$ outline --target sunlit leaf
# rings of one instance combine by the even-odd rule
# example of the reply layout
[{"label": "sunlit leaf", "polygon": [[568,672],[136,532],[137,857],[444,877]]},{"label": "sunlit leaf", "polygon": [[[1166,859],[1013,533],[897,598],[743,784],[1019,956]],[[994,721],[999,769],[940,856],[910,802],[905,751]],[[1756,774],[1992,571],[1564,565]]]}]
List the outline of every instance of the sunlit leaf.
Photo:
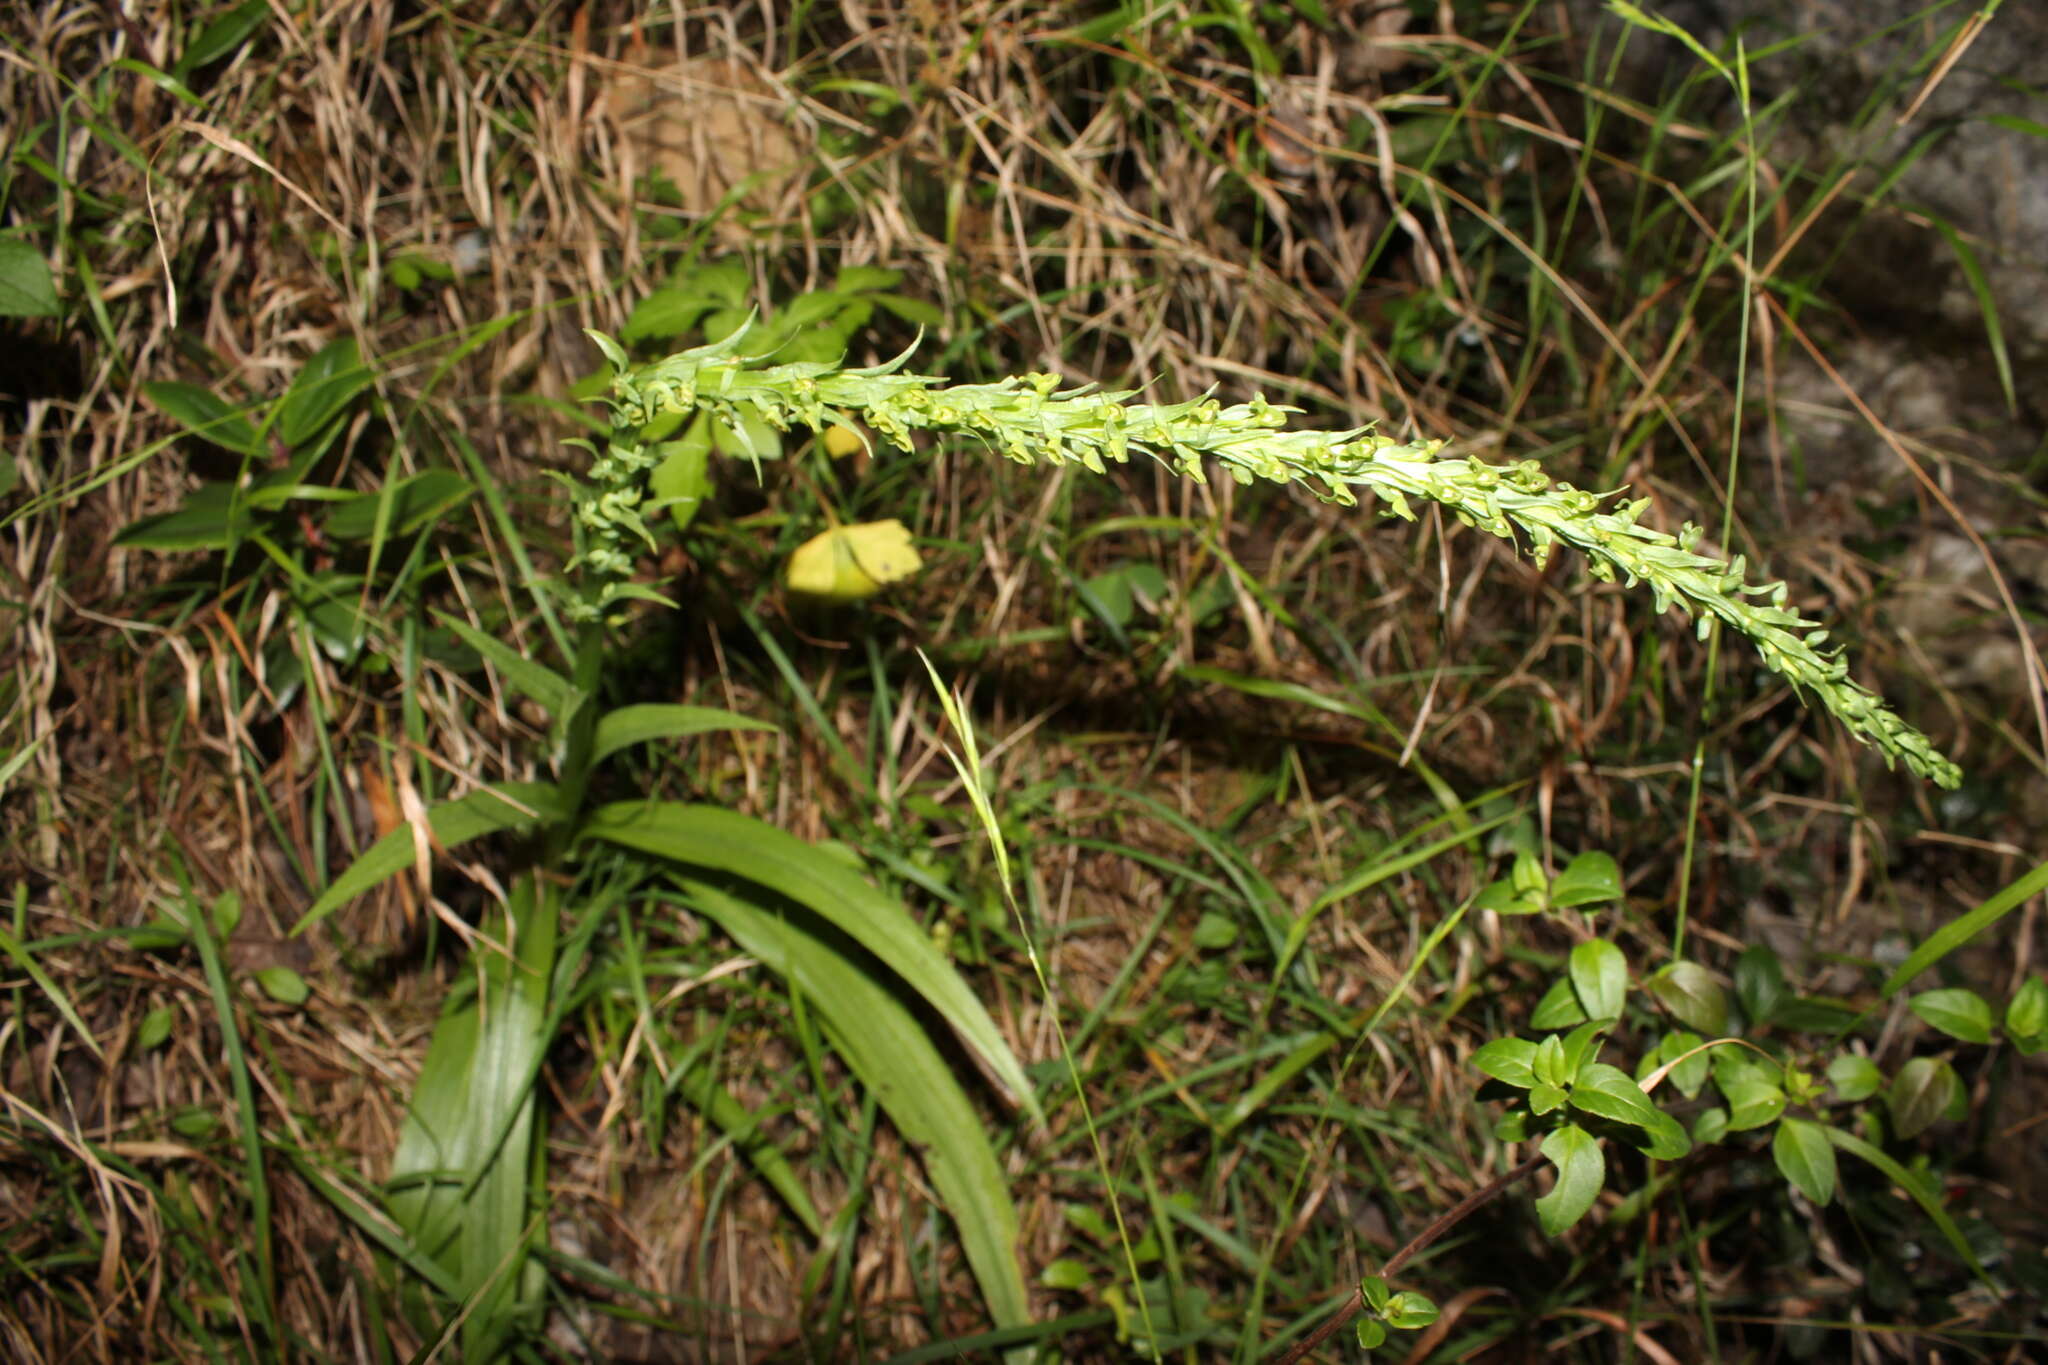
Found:
[{"label": "sunlit leaf", "polygon": [[786,570],[786,582],[792,591],[823,601],[852,602],[872,597],[890,585],[912,577],[923,565],[910,533],[900,521],[892,520],[831,528],[808,541],[791,554]]}]

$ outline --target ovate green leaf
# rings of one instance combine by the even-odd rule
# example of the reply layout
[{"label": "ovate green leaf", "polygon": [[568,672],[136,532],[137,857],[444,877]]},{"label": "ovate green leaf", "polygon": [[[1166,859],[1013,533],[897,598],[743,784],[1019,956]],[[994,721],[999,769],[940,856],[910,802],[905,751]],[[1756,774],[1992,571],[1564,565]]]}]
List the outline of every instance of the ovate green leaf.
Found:
[{"label": "ovate green leaf", "polygon": [[1590,1210],[1604,1183],[1604,1160],[1595,1139],[1577,1125],[1565,1125],[1545,1138],[1540,1149],[1556,1168],[1557,1178],[1551,1192],[1535,1201],[1543,1229],[1547,1235],[1557,1236],[1571,1227]]},{"label": "ovate green leaf", "polygon": [[1830,1202],[1836,1186],[1837,1168],[1833,1147],[1821,1125],[1802,1119],[1787,1117],[1781,1121],[1773,1139],[1773,1158],[1779,1170],[1789,1182],[1816,1204],[1825,1205]]},{"label": "ovate green leaf", "polygon": [[1915,995],[1909,1002],[1910,1009],[1927,1024],[1948,1035],[1965,1042],[1982,1045],[1989,1042],[1993,1021],[1990,1006],[1982,997],[1967,989],[1953,988],[1926,991]]}]

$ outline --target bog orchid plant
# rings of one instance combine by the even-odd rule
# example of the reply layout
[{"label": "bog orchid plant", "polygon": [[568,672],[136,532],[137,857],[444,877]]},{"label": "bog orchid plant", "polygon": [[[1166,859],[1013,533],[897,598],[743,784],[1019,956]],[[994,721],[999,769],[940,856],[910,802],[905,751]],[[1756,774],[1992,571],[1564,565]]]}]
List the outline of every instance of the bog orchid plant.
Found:
[{"label": "bog orchid plant", "polygon": [[1503,466],[1442,454],[1443,441],[1402,442],[1366,428],[1334,432],[1287,428],[1292,409],[1255,398],[1227,406],[1211,396],[1173,404],[1131,402],[1132,393],[1061,387],[1058,377],[1040,372],[987,384],[956,384],[903,369],[909,352],[879,367],[849,368],[822,362],[767,364],[739,353],[740,334],[637,367],[611,339],[592,333],[612,365],[610,441],[578,495],[581,583],[569,609],[583,619],[598,619],[621,598],[654,596],[628,580],[636,548],[654,544],[644,520],[647,477],[663,456],[643,434],[653,422],[706,409],[736,431],[758,421],[783,432],[802,425],[819,432],[857,420],[906,451],[918,432],[968,437],[1024,465],[1076,463],[1097,474],[1139,453],[1200,482],[1210,460],[1239,482],[1300,482],[1328,501],[1352,506],[1365,489],[1395,515],[1413,521],[1415,501],[1440,503],[1464,522],[1517,544],[1525,537],[1539,567],[1561,543],[1582,552],[1595,578],[1648,587],[1659,610],[1676,607],[1695,618],[1703,640],[1717,621],[1748,637],[1767,665],[1839,718],[1849,731],[1922,778],[1954,789],[1961,771],[1871,691],[1854,681],[1824,628],[1788,607],[1785,583],[1750,583],[1742,556],[1728,562],[1695,552],[1702,531],[1689,523],[1675,536],[1640,524],[1649,499],[1623,502],[1549,478],[1534,459]]}]

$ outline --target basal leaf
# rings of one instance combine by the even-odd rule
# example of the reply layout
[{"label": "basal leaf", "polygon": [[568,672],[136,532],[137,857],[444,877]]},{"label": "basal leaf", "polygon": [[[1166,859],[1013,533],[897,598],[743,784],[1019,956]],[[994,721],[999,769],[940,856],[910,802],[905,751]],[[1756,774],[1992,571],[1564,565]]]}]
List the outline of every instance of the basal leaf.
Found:
[{"label": "basal leaf", "polygon": [[373,492],[358,493],[334,505],[328,512],[322,526],[329,538],[346,541],[372,540],[381,517],[386,539],[409,536],[427,527],[466,500],[475,490],[467,478],[452,469],[429,469]]},{"label": "basal leaf", "polygon": [[966,1256],[998,1327],[1030,1322],[1028,1292],[1017,1255],[1020,1224],[1003,1171],[990,1145],[983,1123],[942,1054],[899,997],[833,944],[794,917],[781,915],[746,894],[743,885],[722,886],[686,877],[677,879],[693,906],[721,925],[745,951],[791,981],[817,1011],[832,1044],[920,1156],[938,1196],[955,1221]]},{"label": "basal leaf", "polygon": [[243,413],[204,387],[174,381],[158,381],[143,384],[144,397],[154,406],[203,439],[235,453],[253,457],[260,452],[260,440],[256,428]]},{"label": "basal leaf", "polygon": [[946,1020],[1009,1095],[1037,1120],[1040,1116],[1035,1094],[1019,1063],[980,1002],[900,902],[878,890],[840,860],[759,820],[714,806],[630,801],[607,805],[588,817],[582,837],[600,839],[691,867],[720,870],[756,882],[814,911],[873,953]]},{"label": "basal leaf", "polygon": [[740,731],[777,731],[774,724],[717,708],[690,705],[642,704],[619,707],[601,717],[597,723],[592,750],[593,763],[635,744],[683,738],[706,733]]},{"label": "basal leaf", "polygon": [[372,384],[372,371],[362,364],[354,337],[346,336],[329,343],[305,364],[280,402],[277,436],[294,449],[313,439],[337,415]]}]

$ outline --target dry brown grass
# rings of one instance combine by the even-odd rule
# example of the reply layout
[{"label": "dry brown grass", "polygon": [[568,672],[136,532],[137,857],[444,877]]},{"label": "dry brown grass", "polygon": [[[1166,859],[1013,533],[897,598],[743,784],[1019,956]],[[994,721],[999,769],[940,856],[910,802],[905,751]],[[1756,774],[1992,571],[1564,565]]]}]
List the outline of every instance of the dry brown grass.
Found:
[{"label": "dry brown grass", "polygon": [[[1555,281],[1554,334],[1525,335],[1476,266],[1473,238],[1521,183],[1512,170],[1411,182],[1413,117],[1456,109],[1465,89],[1423,79],[1486,50],[1442,15],[1406,34],[1377,6],[1271,33],[1286,74],[1259,76],[1223,33],[1160,24],[1123,49],[1073,36],[1082,16],[991,2],[818,13],[793,43],[782,9],[481,6],[420,10],[379,0],[321,0],[190,79],[195,106],[117,63],[170,67],[187,36],[164,7],[23,6],[0,71],[0,102],[63,179],[16,174],[9,225],[58,221],[92,268],[67,326],[26,324],[0,409],[24,478],[5,532],[7,747],[37,745],[0,802],[18,938],[67,941],[38,955],[100,1042],[102,1064],[19,976],[0,1033],[0,1353],[24,1361],[206,1358],[194,1324],[249,1345],[246,1202],[230,1144],[171,1125],[182,1114],[233,1126],[215,1013],[195,958],[80,937],[232,891],[247,909],[226,950],[237,968],[290,964],[315,985],[306,1008],[242,1001],[266,1136],[361,1193],[383,1172],[454,958],[424,952],[496,885],[487,859],[351,907],[334,939],[287,934],[314,894],[301,872],[411,818],[429,767],[440,788],[535,773],[534,719],[449,669],[427,670],[416,745],[388,678],[330,668],[280,711],[267,705],[259,666],[291,626],[281,591],[234,580],[195,594],[185,565],[112,547],[115,532],[215,476],[143,399],[144,381],[178,378],[253,397],[277,393],[322,342],[354,336],[389,414],[450,410],[507,488],[574,460],[531,393],[560,400],[596,360],[580,328],[613,329],[685,248],[743,251],[768,295],[861,262],[899,266],[948,311],[956,372],[1033,367],[1182,394],[1260,388],[1347,422],[1376,421],[1519,454],[1558,441],[1659,499],[1659,522],[1712,524],[1727,395],[1668,298],[1597,273]],[[1398,837],[1430,807],[1399,760],[1421,754],[1466,794],[1526,780],[1544,836],[1613,848],[1637,880],[1632,945],[1658,946],[1686,829],[1684,773],[1705,674],[1691,635],[1435,521],[1393,536],[1331,508],[1130,473],[1104,495],[953,453],[934,461],[919,531],[966,545],[888,609],[914,638],[982,660],[973,689],[1004,793],[1074,774],[1159,801],[1203,828],[1254,801],[1229,837],[1285,907],[1305,909],[1365,837]],[[1328,1268],[1283,1308],[1289,1318],[1393,1249],[1413,1211],[1452,1204],[1497,1154],[1463,1060],[1481,1034],[1432,1010],[1534,981],[1497,924],[1454,940],[1350,1075],[1349,1105],[1400,1117],[1409,1138],[1350,1154],[1304,1102],[1237,1155],[1117,1106],[1154,1085],[1207,1114],[1241,1082],[1187,1080],[1245,1047],[1217,1005],[1174,1004],[1170,1037],[1132,1037],[1154,992],[1200,963],[1185,934],[1205,901],[1168,867],[1202,858],[1184,831],[1068,788],[1020,816],[1059,1006],[1071,1022],[1116,1001],[1081,1051],[1122,1177],[1212,1196],[1289,1145],[1317,1155],[1295,1201],[1262,1175],[1209,1217],[1247,1244]],[[1889,808],[1931,808],[1770,694],[1727,685],[1705,740],[1731,766],[1700,808],[1694,933],[1735,949],[1774,922],[1818,983],[1828,952],[1868,953],[1879,931],[1918,933],[2038,857],[2041,787],[2026,675],[2006,691],[1937,684],[1971,761],[2016,783],[2008,808],[1981,790],[1969,846],[1901,838]],[[803,1354],[813,1252],[739,1157],[685,1111],[652,1136],[627,1069],[592,1042],[550,1068],[554,1244],[649,1292],[685,1331],[604,1319],[628,1297],[594,1286],[552,1322],[557,1350],[620,1359],[758,1360]],[[979,1328],[972,1282],[932,1227],[918,1167],[883,1124],[844,1275],[845,1349],[872,1356]],[[369,1243],[289,1161],[271,1163],[281,1320],[307,1358],[416,1351]],[[1196,535],[1071,533],[1125,513],[1218,527],[1252,581],[1289,584],[1285,603],[1238,588],[1233,626],[1203,633],[1185,612],[1126,650],[1083,628],[1056,560],[1082,578],[1123,554],[1150,554],[1185,586],[1218,563]],[[1363,1009],[1402,978],[1428,920],[1475,888],[1464,870],[1394,881],[1317,935],[1329,1011]],[[879,739],[869,727],[857,627],[776,620],[854,759],[947,801],[936,737],[907,719]],[[850,809],[819,739],[793,725],[785,739],[700,754],[713,791],[806,836],[831,836]],[[721,596],[728,565],[681,577],[706,608],[663,693],[766,714],[786,707]],[[741,1013],[721,1068],[747,1105],[787,1105],[800,1060],[739,963],[690,1003],[707,1016]],[[1579,92],[1510,63],[1456,135],[1522,139],[1528,156],[1575,165]],[[1775,542],[1768,558],[1876,642],[1882,569],[1832,535]],[[1031,1268],[1073,1250],[1064,1212],[1093,1169],[1073,1144],[1015,1156]],[[1191,662],[1337,694],[1369,681],[1398,732],[1183,680]],[[418,465],[425,436],[401,420],[350,434],[337,480],[366,487]],[[1689,1273],[1665,1265],[1644,1286],[1666,1348],[1699,1351]],[[828,1216],[846,1195],[808,1110],[774,1121]],[[1055,1056],[1047,1002],[1011,984],[996,1014],[1025,1058]],[[1592,260],[1616,250],[1622,171],[1603,166],[1581,209]],[[515,578],[493,526],[477,519],[485,566],[450,581],[503,586]],[[2040,1202],[2037,1170],[1984,1173],[1977,1196]],[[391,265],[406,257],[452,267],[450,283],[397,292]],[[143,1016],[167,1005],[176,1023],[159,1051],[133,1045]],[[1856,520],[1836,497],[1765,524]],[[1536,248],[1500,235],[1492,259],[1548,270]],[[1504,1338],[1487,1359],[1519,1359],[1555,1321]],[[1427,305],[1426,341],[1396,355],[1387,340]],[[1864,654],[1886,677],[1925,677],[1914,658]],[[678,193],[636,200],[633,177],[658,168]],[[506,322],[444,370],[448,339]],[[1077,1359],[1117,1355],[1099,1329],[1071,1341]],[[964,835],[930,832],[931,848],[975,865]],[[1228,1288],[1243,1270],[1211,1258],[1192,1277]],[[1713,1265],[1710,1292],[1736,1297],[1742,1268]],[[2021,972],[2040,933],[2031,914],[2013,940]],[[1763,786],[1793,763],[1797,793]]]}]

